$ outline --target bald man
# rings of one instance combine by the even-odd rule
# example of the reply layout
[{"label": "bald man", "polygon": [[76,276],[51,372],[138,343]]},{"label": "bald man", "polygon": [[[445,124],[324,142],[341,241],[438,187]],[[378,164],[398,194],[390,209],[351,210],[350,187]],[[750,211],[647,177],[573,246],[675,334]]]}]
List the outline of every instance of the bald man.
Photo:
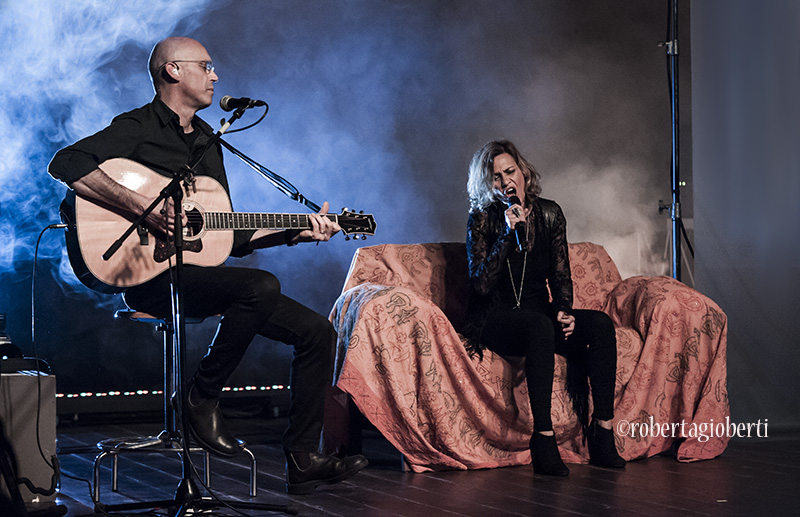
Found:
[{"label": "bald man", "polygon": [[[217,455],[229,457],[239,453],[242,444],[228,431],[219,408],[219,395],[256,334],[294,346],[291,370],[291,401],[283,444],[286,457],[287,492],[295,494],[311,493],[318,485],[339,482],[353,475],[368,465],[361,455],[340,459],[318,453],[324,410],[325,391],[329,383],[336,335],[327,319],[282,294],[278,279],[267,271],[229,266],[209,267],[186,265],[183,271],[184,317],[222,316],[217,333],[190,381],[185,409],[190,430],[202,447]],[[171,37],[156,44],[150,56],[149,69],[156,95],[151,103],[116,117],[107,128],[57,152],[49,166],[51,176],[66,183],[78,196],[113,209],[132,220],[141,215],[153,200],[116,182],[99,167],[111,158],[128,158],[168,178],[199,156],[214,131],[196,112],[211,105],[218,76],[205,47],[191,38]],[[243,256],[259,248],[329,240],[341,228],[324,215],[329,209],[326,201],[319,214],[310,214],[311,229],[235,231],[232,256]],[[130,307],[166,318],[171,316],[170,275],[168,271],[125,291],[125,301]],[[230,194],[219,142],[206,151],[195,170],[195,175],[213,177]],[[171,234],[176,212],[171,205],[165,210],[154,210],[144,222],[155,235]],[[178,212],[185,222],[185,214]]]}]

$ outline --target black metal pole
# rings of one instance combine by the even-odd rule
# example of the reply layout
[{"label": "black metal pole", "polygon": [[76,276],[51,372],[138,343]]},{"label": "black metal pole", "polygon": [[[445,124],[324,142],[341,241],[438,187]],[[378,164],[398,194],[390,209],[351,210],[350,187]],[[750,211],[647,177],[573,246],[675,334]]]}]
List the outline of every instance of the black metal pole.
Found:
[{"label": "black metal pole", "polygon": [[671,212],[672,226],[672,276],[680,282],[681,276],[681,240],[682,230],[680,196],[679,123],[679,81],[678,58],[678,0],[669,0],[669,27],[668,41],[666,45],[669,60],[672,125],[672,172],[671,176],[672,200]]}]

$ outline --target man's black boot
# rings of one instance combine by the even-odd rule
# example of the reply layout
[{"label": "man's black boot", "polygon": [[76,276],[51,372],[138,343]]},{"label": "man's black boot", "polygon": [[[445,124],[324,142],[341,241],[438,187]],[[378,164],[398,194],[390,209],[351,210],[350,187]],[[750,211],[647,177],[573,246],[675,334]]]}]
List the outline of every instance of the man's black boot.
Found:
[{"label": "man's black boot", "polygon": [[229,431],[223,419],[219,406],[219,398],[206,399],[199,396],[192,386],[186,399],[185,408],[188,424],[192,433],[202,448],[214,454],[225,457],[235,456],[241,449],[241,444]]},{"label": "man's black boot", "polygon": [[311,494],[316,487],[322,484],[333,484],[349,478],[367,466],[369,461],[362,455],[351,456],[341,459],[316,452],[296,453],[286,452],[286,487],[289,494]]}]

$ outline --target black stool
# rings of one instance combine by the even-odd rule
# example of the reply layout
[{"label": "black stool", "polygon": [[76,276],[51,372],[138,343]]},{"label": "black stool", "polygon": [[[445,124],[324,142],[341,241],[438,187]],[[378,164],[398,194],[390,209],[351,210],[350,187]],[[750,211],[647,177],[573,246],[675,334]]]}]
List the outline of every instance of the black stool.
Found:
[{"label": "black stool", "polygon": [[[101,451],[94,460],[93,473],[93,491],[95,502],[99,504],[99,483],[101,462],[109,455],[112,459],[112,492],[118,492],[118,461],[120,453],[149,453],[176,454],[180,457],[183,452],[180,433],[176,421],[176,415],[170,397],[175,393],[178,374],[177,356],[173,336],[174,332],[172,322],[146,313],[129,310],[120,310],[115,313],[115,318],[148,323],[156,325],[156,329],[163,333],[164,354],[164,428],[158,436],[141,436],[114,438],[98,442],[97,446]],[[242,447],[243,452],[250,458],[250,497],[257,497],[257,485],[256,481],[257,469],[255,455],[246,447]],[[188,451],[204,453],[204,480],[206,488],[211,486],[210,465],[210,453],[199,447],[191,447]],[[203,318],[187,318],[185,323],[202,323]]]}]

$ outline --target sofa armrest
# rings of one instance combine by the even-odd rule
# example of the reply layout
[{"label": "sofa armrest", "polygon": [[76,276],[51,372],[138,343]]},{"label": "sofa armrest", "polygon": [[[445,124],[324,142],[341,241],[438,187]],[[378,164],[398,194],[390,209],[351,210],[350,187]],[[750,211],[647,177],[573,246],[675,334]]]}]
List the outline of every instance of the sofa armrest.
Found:
[{"label": "sofa armrest", "polygon": [[639,276],[623,280],[610,292],[602,310],[608,314],[617,327],[630,327],[636,329],[644,338],[650,334],[653,323],[664,323],[672,336],[679,334],[690,328],[696,328],[702,332],[712,334],[718,331],[727,325],[727,317],[717,304],[697,291],[669,277],[664,276],[654,277]]},{"label": "sofa armrest", "polygon": [[697,291],[669,277],[633,277],[622,282],[610,293],[603,310],[611,317],[616,327],[633,329],[642,337],[643,345],[640,356],[627,358],[618,367],[618,379],[622,370],[626,371],[628,380],[617,395],[615,414],[616,420],[640,426],[650,424],[680,424],[688,435],[650,436],[620,436],[622,452],[626,457],[650,456],[669,449],[673,442],[679,440],[678,459],[684,461],[710,458],[720,454],[727,445],[727,437],[706,438],[697,432],[713,422],[723,422],[729,414],[727,387],[727,317],[717,304]]}]

